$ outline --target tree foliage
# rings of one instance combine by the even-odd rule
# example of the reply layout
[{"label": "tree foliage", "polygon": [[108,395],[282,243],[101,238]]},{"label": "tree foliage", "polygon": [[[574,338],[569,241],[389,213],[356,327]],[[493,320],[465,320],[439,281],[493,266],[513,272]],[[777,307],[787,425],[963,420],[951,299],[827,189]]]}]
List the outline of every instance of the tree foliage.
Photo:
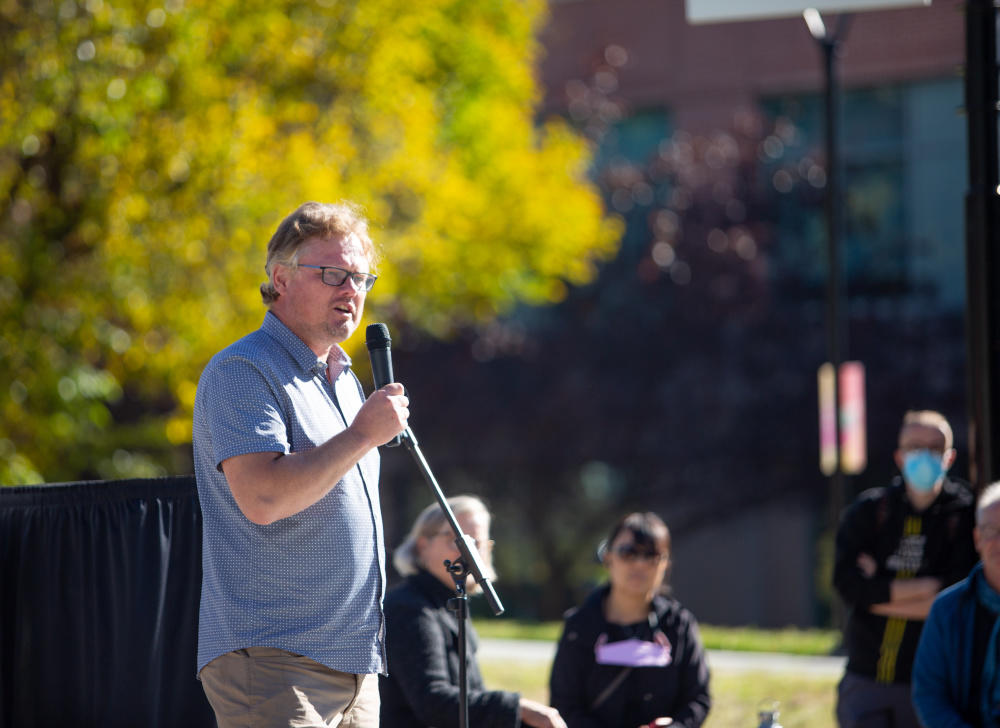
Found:
[{"label": "tree foliage", "polygon": [[594,262],[613,253],[620,231],[585,178],[588,152],[583,140],[560,121],[536,124],[535,34],[544,9],[542,0],[314,0],[0,0],[0,403],[0,484],[153,474],[186,467],[191,408],[200,369],[214,351],[260,323],[264,246],[278,220],[302,201],[351,199],[365,206],[384,254],[368,313],[437,337],[489,321],[518,301],[537,303],[561,300],[568,285],[592,279]]}]

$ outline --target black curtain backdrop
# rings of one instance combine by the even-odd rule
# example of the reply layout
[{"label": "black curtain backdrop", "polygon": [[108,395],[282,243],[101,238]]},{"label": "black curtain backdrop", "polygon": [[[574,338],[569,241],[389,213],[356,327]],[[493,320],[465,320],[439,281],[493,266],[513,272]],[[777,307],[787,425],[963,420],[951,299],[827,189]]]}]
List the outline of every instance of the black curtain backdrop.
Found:
[{"label": "black curtain backdrop", "polygon": [[201,572],[201,516],[193,476],[156,479],[92,482],[0,488],[0,728],[98,727],[191,728],[216,726],[214,717],[195,674],[198,613]]}]

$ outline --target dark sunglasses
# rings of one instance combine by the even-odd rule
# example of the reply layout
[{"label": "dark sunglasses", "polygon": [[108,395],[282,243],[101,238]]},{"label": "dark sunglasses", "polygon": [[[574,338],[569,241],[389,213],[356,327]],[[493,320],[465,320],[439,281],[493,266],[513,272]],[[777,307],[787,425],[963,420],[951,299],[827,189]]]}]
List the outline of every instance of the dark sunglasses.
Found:
[{"label": "dark sunglasses", "polygon": [[619,558],[626,562],[633,562],[639,560],[651,563],[657,563],[661,561],[666,557],[665,553],[638,548],[633,544],[623,544],[613,549],[613,553]]}]

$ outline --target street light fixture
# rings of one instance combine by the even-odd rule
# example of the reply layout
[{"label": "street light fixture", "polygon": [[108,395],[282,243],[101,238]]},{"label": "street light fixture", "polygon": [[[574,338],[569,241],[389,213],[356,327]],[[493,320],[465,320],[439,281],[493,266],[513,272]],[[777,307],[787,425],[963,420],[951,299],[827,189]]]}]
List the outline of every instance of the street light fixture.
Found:
[{"label": "street light fixture", "polygon": [[807,25],[810,32],[815,39],[821,41],[826,38],[826,29],[820,12],[814,8],[808,8],[803,11],[803,17]]}]

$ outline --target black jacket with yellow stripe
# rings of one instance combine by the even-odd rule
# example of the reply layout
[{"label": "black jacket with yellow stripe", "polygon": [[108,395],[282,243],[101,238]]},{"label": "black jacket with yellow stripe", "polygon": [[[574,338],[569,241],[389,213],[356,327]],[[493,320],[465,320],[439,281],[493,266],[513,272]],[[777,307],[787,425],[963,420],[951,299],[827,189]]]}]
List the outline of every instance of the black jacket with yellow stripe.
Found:
[{"label": "black jacket with yellow stripe", "polygon": [[[939,578],[944,588],[964,578],[977,560],[972,538],[975,499],[970,487],[962,481],[948,477],[935,501],[924,512],[916,511],[911,504],[902,480],[898,475],[890,486],[866,490],[843,512],[836,538],[834,570],[834,586],[848,607],[844,641],[848,657],[847,670],[884,683],[908,683],[923,621],[875,615],[868,610],[871,605],[889,601],[892,580],[929,576]],[[857,564],[861,553],[871,555],[878,566],[874,576],[868,577]]]}]

